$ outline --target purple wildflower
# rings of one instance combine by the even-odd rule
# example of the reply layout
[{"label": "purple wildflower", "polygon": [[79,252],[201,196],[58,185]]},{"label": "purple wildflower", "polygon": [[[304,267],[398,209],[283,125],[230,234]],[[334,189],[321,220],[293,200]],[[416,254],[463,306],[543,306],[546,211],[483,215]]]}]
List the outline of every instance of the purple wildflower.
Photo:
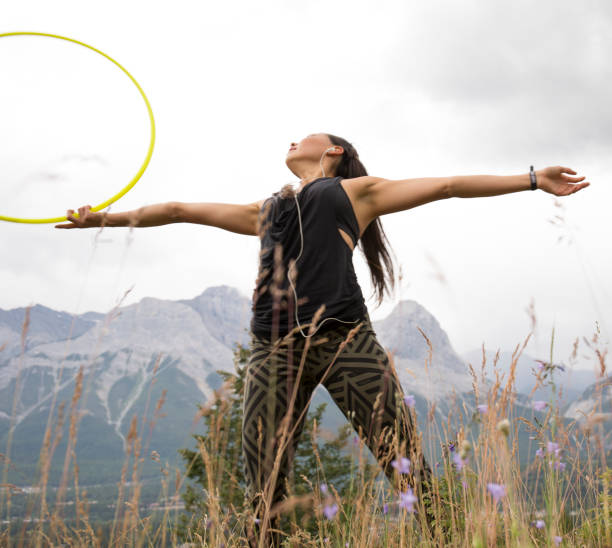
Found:
[{"label": "purple wildflower", "polygon": [[450,452],[453,452],[455,449],[455,444],[456,443],[452,442],[449,444],[449,448]]},{"label": "purple wildflower", "polygon": [[561,461],[557,461],[556,463],[555,461],[555,468],[562,471],[565,469],[566,465],[565,463]]},{"label": "purple wildflower", "polygon": [[409,459],[405,457],[400,457],[402,458],[398,461],[397,459],[392,461],[392,466],[401,474],[408,474],[410,471],[410,461]]},{"label": "purple wildflower", "polygon": [[550,364],[552,363],[542,361],[542,360],[537,359],[534,361],[539,362],[537,366],[540,372],[541,371],[545,369],[545,368],[550,367],[557,369],[564,372],[566,367],[560,364]]},{"label": "purple wildflower", "polygon": [[544,452],[542,448],[539,448],[535,453],[538,458],[543,458],[544,454]]},{"label": "purple wildflower", "polygon": [[547,451],[549,454],[555,452],[555,455],[558,456],[559,451],[559,447],[558,443],[552,442],[548,442],[547,445]]},{"label": "purple wildflower", "polygon": [[326,484],[325,483],[321,483],[320,486],[320,490],[323,495],[327,495],[328,493],[328,488]]},{"label": "purple wildflower", "polygon": [[557,546],[561,543],[562,539],[562,537],[560,536],[554,536],[553,539],[555,543],[555,546]]},{"label": "purple wildflower", "polygon": [[533,402],[533,408],[537,411],[543,411],[547,405],[547,402],[542,400],[537,400]]},{"label": "purple wildflower", "polygon": [[460,455],[458,453],[454,453],[453,458],[454,463],[456,467],[457,471],[461,471],[464,466],[467,462],[467,457],[466,459],[462,459]]},{"label": "purple wildflower", "polygon": [[549,467],[553,467],[557,470],[563,471],[567,464],[557,459],[556,461],[550,460],[548,461]]},{"label": "purple wildflower", "polygon": [[387,514],[388,512],[388,505],[389,504],[385,503],[383,505],[383,514]]},{"label": "purple wildflower", "polygon": [[535,521],[535,527],[539,529],[541,529],[545,527],[545,522],[542,520],[539,520]]},{"label": "purple wildflower", "polygon": [[487,483],[487,487],[489,491],[492,495],[496,503],[501,497],[502,497],[506,494],[505,490],[505,486],[501,484],[491,483]]},{"label": "purple wildflower", "polygon": [[254,518],[254,523],[258,524],[260,523],[260,519],[258,518]]},{"label": "purple wildflower", "polygon": [[415,512],[413,505],[418,499],[413,493],[411,487],[407,487],[407,490],[404,492],[400,492],[400,498],[399,505],[401,508],[405,508],[408,512]]},{"label": "purple wildflower", "polygon": [[338,510],[338,505],[336,504],[332,504],[334,505],[326,505],[323,510],[325,515],[328,520],[330,520],[334,517]]},{"label": "purple wildflower", "polygon": [[482,414],[487,413],[488,411],[488,405],[486,404],[481,404],[477,406],[478,411]]},{"label": "purple wildflower", "polygon": [[414,407],[415,405],[415,399],[414,395],[411,394],[406,396],[405,395],[404,400],[405,404],[410,407]]}]

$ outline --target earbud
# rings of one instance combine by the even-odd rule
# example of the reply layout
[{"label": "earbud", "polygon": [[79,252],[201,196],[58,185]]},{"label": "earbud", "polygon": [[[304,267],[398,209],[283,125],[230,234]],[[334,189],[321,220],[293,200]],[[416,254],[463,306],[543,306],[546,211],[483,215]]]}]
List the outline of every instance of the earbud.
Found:
[{"label": "earbud", "polygon": [[328,148],[325,152],[325,153],[331,150],[335,150],[335,147],[332,147]]}]

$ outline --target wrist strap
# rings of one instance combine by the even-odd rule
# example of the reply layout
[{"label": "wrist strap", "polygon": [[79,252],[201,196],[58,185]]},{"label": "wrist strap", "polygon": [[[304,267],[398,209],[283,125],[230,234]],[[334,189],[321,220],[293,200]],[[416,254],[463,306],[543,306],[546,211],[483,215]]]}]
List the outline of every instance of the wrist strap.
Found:
[{"label": "wrist strap", "polygon": [[530,172],[531,190],[535,190],[539,187],[537,187],[537,182],[535,173],[533,169],[533,165],[531,165],[530,168]]}]

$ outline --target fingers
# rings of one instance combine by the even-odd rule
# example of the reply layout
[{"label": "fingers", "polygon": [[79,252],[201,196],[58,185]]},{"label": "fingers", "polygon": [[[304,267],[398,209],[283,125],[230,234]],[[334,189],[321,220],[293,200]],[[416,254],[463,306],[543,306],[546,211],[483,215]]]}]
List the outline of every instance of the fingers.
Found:
[{"label": "fingers", "polygon": [[571,182],[577,182],[585,178],[585,176],[580,176],[572,177],[564,173],[561,173],[561,175],[566,181]]},{"label": "fingers", "polygon": [[85,222],[85,218],[89,215],[89,210],[91,209],[91,205],[87,205],[80,207],[78,211],[79,213],[79,217],[83,223]]},{"label": "fingers", "polygon": [[567,182],[570,183],[578,189],[585,188],[585,187],[590,185],[590,182],[586,182],[579,184],[585,177],[584,176],[572,179],[568,179]]},{"label": "fingers", "polygon": [[55,228],[82,228],[86,226],[86,219],[89,214],[89,210],[91,209],[91,205],[86,205],[78,208],[78,217],[75,216],[75,211],[72,209],[68,209],[66,215],[66,220],[71,221],[71,223],[67,224],[63,224],[55,225]]},{"label": "fingers", "polygon": [[575,176],[573,177],[567,174],[571,174],[576,175],[576,171],[568,167],[557,166],[560,171],[560,175],[566,183],[571,183],[576,187],[571,190],[574,192],[590,185],[589,181],[579,185],[575,184],[585,179],[585,176]]},{"label": "fingers", "polygon": [[587,182],[580,184],[572,185],[567,192],[562,195],[567,195],[572,194],[580,190],[589,186],[591,184],[588,182]]}]

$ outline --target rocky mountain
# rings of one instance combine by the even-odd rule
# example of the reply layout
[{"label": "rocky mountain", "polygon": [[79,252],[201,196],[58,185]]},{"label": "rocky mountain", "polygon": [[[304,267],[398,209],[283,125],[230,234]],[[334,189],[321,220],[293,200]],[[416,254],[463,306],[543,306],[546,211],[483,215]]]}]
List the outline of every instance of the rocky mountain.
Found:
[{"label": "rocky mountain", "polygon": [[[83,370],[82,390],[77,407],[80,420],[76,443],[81,483],[115,481],[125,453],[126,439],[134,416],[144,445],[143,456],[154,449],[163,460],[177,462],[177,448],[193,446],[191,434],[201,430],[201,423],[193,423],[199,404],[204,404],[222,381],[216,370],[232,371],[236,344],[248,345],[251,302],[234,288],[224,285],[209,288],[194,299],[177,301],[148,298],[103,314],[92,312],[74,315],[37,305],[30,309],[29,324],[24,327],[25,309],[0,310],[0,447],[6,448],[9,430],[13,429],[11,449],[11,482],[28,485],[34,476],[47,424],[58,425],[58,407],[63,404],[64,421],[61,438],[57,447],[51,481],[58,481],[69,436],[68,430],[70,407],[79,370]],[[476,404],[466,360],[454,351],[445,332],[434,317],[418,303],[407,300],[399,303],[387,318],[372,323],[378,338],[391,355],[405,393],[415,395],[417,416],[426,439],[430,428],[439,438],[440,428],[450,413],[469,421]],[[328,402],[324,427],[333,430],[346,420],[324,389],[318,386],[311,405]],[[426,424],[428,412],[435,402],[435,424]],[[518,393],[517,404],[530,406],[530,399]],[[528,370],[530,359],[524,355],[525,364],[520,367]],[[574,414],[587,405],[585,396],[583,407],[572,408]],[[156,412],[157,403],[163,404],[160,412]],[[437,458],[435,447],[430,458]]]},{"label": "rocky mountain", "polygon": [[427,400],[441,402],[445,401],[452,392],[460,394],[471,390],[471,379],[463,361],[452,348],[447,335],[434,317],[423,307],[414,301],[404,300],[398,304],[389,316],[383,320],[372,322],[380,342],[394,358],[395,367],[403,386]]},{"label": "rocky mountain", "polygon": [[[597,381],[586,388],[579,397],[572,401],[567,407],[564,414],[566,418],[574,420],[585,430],[592,430],[599,424],[604,424],[604,431],[608,432],[609,428],[609,424],[612,419],[612,379],[605,377]],[[606,450],[612,449],[612,440],[606,435],[605,446]]]},{"label": "rocky mountain", "polygon": [[[51,408],[53,413],[52,423],[57,423],[58,403],[64,401],[66,414],[72,398],[79,369],[83,367],[83,389],[79,404],[81,420],[78,432],[77,452],[87,471],[95,472],[97,479],[107,479],[116,474],[116,459],[123,457],[126,438],[133,416],[139,417],[139,432],[149,431],[156,402],[164,395],[163,418],[148,437],[148,445],[167,458],[176,460],[176,449],[190,444],[193,418],[197,411],[197,404],[203,404],[220,384],[219,370],[233,370],[233,352],[230,340],[246,343],[246,331],[242,331],[235,317],[249,303],[235,290],[228,287],[210,288],[193,301],[175,302],[149,298],[106,314],[87,313],[76,317],[40,306],[32,307],[25,337],[25,351],[21,347],[25,309],[0,311],[0,367],[0,443],[6,446],[9,428],[14,429],[10,456],[20,465],[12,478],[17,484],[29,479],[36,465]],[[65,431],[56,452],[63,456],[69,433]],[[227,304],[228,316],[219,316],[216,312],[221,302]]]}]

